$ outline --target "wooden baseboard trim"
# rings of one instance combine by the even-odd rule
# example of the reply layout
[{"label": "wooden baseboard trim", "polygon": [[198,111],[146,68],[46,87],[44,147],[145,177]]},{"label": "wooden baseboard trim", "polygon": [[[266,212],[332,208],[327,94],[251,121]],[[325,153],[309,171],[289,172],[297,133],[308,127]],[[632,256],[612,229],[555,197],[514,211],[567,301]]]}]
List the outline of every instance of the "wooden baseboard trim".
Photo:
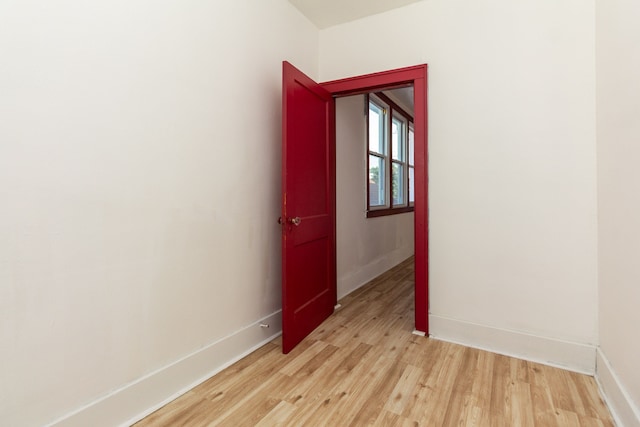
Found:
[{"label": "wooden baseboard trim", "polygon": [[350,271],[337,278],[337,299],[339,300],[363,286],[373,279],[404,261],[414,254],[405,248],[401,248],[373,260],[367,264],[359,267],[357,270]]},{"label": "wooden baseboard trim", "polygon": [[[281,311],[278,311],[249,325],[234,333],[214,342],[207,346],[112,392],[47,425],[56,427],[95,426],[129,426],[185,393],[281,334]],[[270,324],[269,328],[260,327],[260,324]]]},{"label": "wooden baseboard trim", "polygon": [[613,369],[608,359],[602,349],[598,348],[597,353],[595,378],[603,398],[609,408],[616,425],[621,426],[640,426],[640,409],[636,406],[617,375]]},{"label": "wooden baseboard trim", "polygon": [[590,375],[595,375],[596,347],[592,345],[566,341],[487,326],[434,315],[430,315],[430,337],[526,360]]}]

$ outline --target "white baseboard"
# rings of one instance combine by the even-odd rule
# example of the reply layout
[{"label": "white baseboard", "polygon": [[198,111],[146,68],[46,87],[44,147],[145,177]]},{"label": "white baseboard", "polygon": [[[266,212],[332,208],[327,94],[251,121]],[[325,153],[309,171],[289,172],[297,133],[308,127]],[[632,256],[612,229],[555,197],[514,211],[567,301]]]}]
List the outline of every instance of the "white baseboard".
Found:
[{"label": "white baseboard", "polygon": [[615,372],[606,356],[600,347],[597,349],[596,378],[601,393],[611,412],[617,426],[622,427],[636,427],[640,426],[640,409],[636,406]]},{"label": "white baseboard", "polygon": [[413,247],[411,247],[409,253],[406,248],[401,248],[373,260],[367,264],[362,266],[355,266],[356,269],[340,275],[337,279],[337,298],[338,300],[351,293],[363,286],[373,279],[412,256]]},{"label": "white baseboard", "polygon": [[565,341],[508,330],[501,329],[467,322],[434,315],[429,315],[429,335],[434,338],[488,351],[531,361],[590,375],[595,375],[596,346]]},{"label": "white baseboard", "polygon": [[[49,424],[49,426],[63,427],[106,426],[128,426],[153,412],[270,341],[281,334],[281,311],[278,311],[173,363],[147,375]],[[260,327],[260,324],[269,324],[269,328]]]}]

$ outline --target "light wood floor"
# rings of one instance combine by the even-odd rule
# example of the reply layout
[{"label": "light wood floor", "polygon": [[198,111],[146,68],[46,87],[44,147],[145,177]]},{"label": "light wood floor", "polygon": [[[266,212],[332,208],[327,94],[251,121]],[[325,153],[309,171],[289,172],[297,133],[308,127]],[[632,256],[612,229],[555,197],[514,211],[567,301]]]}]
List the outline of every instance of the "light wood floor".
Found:
[{"label": "light wood floor", "polygon": [[594,379],[588,376],[500,355],[413,335],[413,260],[409,259],[342,300],[342,307],[288,355],[283,355],[278,338],[139,422],[137,426],[359,426],[363,425],[396,426],[613,426],[611,416],[600,397]]}]

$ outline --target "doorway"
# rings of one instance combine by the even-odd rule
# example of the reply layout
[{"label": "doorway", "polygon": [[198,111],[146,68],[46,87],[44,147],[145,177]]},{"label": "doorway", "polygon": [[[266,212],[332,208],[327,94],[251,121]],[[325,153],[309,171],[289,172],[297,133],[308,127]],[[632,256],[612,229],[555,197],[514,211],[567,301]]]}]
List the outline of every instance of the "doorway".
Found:
[{"label": "doorway", "polygon": [[413,86],[363,95],[351,95],[335,99],[336,131],[336,264],[338,300],[414,255],[414,218],[413,207],[415,199],[413,188],[414,175]]},{"label": "doorway", "polygon": [[335,98],[412,86],[414,113],[414,188],[415,318],[415,332],[428,335],[428,212],[427,147],[427,65],[422,65],[360,76],[318,84],[285,60],[283,64],[282,169],[282,208],[279,222],[282,226],[282,264],[283,352],[287,353],[333,312],[333,306],[337,301],[336,291],[335,198],[335,162],[336,136]]},{"label": "doorway", "polygon": [[415,331],[428,335],[429,331],[428,324],[428,137],[427,130],[428,126],[427,105],[427,64],[392,70],[321,83],[320,85],[328,91],[335,98],[357,94],[362,94],[401,87],[413,86],[414,92],[415,182],[414,225],[415,279]]}]

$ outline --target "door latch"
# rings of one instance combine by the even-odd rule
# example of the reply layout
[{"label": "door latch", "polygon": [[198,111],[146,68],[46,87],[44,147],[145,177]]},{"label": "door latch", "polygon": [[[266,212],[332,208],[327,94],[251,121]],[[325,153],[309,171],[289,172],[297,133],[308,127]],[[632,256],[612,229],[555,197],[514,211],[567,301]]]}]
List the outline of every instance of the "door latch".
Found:
[{"label": "door latch", "polygon": [[[300,217],[295,217],[293,218],[289,218],[286,222],[293,225],[298,226],[300,225],[301,221],[302,221]],[[279,217],[277,222],[281,225],[284,224],[283,218],[281,217]]]},{"label": "door latch", "polygon": [[301,218],[299,217],[295,217],[293,218],[289,218],[288,221],[291,225],[292,224],[296,226],[299,226],[301,222]]}]

